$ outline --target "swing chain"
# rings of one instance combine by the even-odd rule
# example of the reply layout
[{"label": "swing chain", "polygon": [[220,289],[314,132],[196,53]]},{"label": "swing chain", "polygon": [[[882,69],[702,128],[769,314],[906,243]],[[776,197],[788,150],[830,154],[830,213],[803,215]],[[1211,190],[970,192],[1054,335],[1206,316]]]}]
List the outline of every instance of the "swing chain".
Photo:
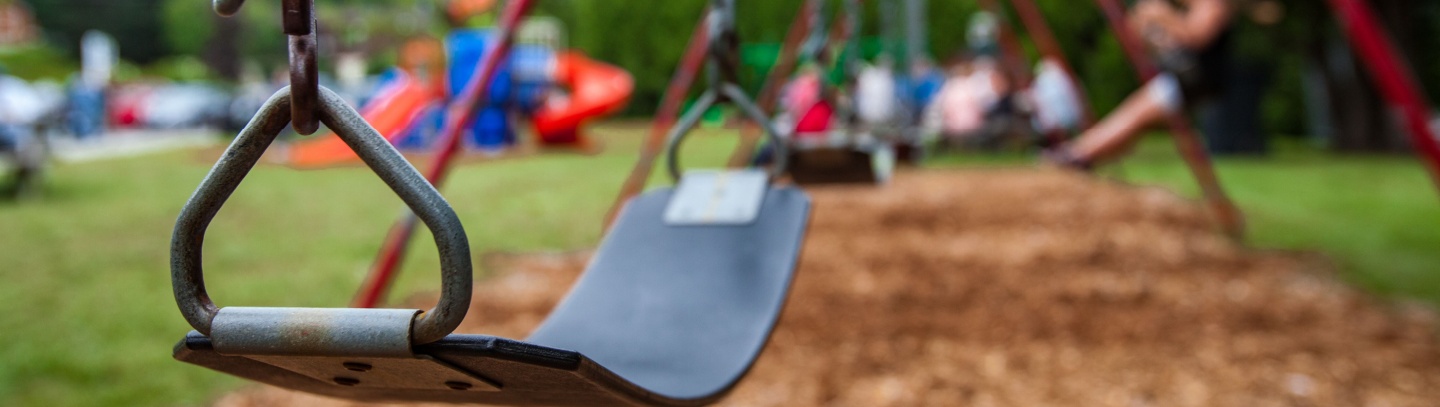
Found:
[{"label": "swing chain", "polygon": [[679,148],[686,135],[697,125],[705,112],[718,103],[727,102],[733,105],[763,130],[774,153],[774,160],[769,172],[770,180],[778,179],[784,173],[788,156],[787,147],[763,110],[750,98],[739,84],[739,40],[735,24],[735,0],[711,0],[711,5],[704,23],[708,25],[708,36],[709,40],[707,56],[708,86],[699,98],[671,129],[667,137],[667,168],[673,180],[680,181],[681,173],[678,158]]},{"label": "swing chain", "polygon": [[735,27],[734,0],[715,0],[706,21],[709,28],[709,58],[711,67],[710,80],[710,87],[712,91],[718,91],[720,83],[739,83],[738,71],[739,67],[739,42]]},{"label": "swing chain", "polygon": [[[303,135],[309,135],[318,131],[319,91],[317,53],[317,20],[314,10],[314,0],[282,0],[282,28],[288,39],[288,53],[291,90],[291,123],[295,131]],[[216,12],[223,16],[232,16],[240,10],[246,0],[214,0],[213,5]]]},{"label": "swing chain", "polygon": [[[291,85],[274,94],[239,134],[184,207],[173,231],[171,253],[172,286],[180,311],[195,330],[234,350],[253,345],[268,349],[288,349],[297,338],[284,332],[330,332],[327,340],[305,344],[344,353],[352,351],[350,338],[359,338],[369,346],[382,336],[405,344],[387,348],[408,350],[408,345],[434,342],[446,336],[458,326],[468,310],[472,289],[472,270],[468,241],[460,221],[442,195],[359,114],[332,91],[319,86],[316,59],[317,20],[313,0],[282,0],[282,27],[288,38]],[[322,121],[362,159],[433,233],[441,261],[441,300],[429,311],[407,310],[308,309],[235,307],[227,311],[215,305],[206,290],[201,256],[206,228],[216,214],[288,122],[298,134],[314,134]],[[231,16],[238,12],[245,0],[214,0],[215,11],[222,16]]]},{"label": "swing chain", "polygon": [[826,0],[808,0],[806,9],[807,15],[807,24],[809,31],[800,48],[801,60],[816,60],[821,58],[827,47],[828,37],[826,14]]}]

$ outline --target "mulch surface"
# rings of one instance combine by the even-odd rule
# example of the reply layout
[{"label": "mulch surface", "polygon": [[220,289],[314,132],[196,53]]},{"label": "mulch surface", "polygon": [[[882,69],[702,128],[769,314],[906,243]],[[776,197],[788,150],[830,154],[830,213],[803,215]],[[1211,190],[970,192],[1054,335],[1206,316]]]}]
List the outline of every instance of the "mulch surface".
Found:
[{"label": "mulch surface", "polygon": [[[722,404],[741,406],[876,406],[891,405],[1062,406],[1433,406],[1440,402],[1440,349],[1436,337],[1437,319],[1427,307],[1378,301],[1339,282],[1327,261],[1318,255],[1250,250],[1217,234],[1202,207],[1161,190],[1131,187],[1057,171],[1035,170],[906,171],[885,187],[833,187],[813,189],[815,213],[791,296],[769,345],[750,374]],[[522,338],[544,318],[585,265],[588,253],[486,255],[485,264],[497,274],[477,285],[474,307],[461,331]],[[258,385],[218,399],[220,406],[357,405]],[[411,299],[418,308],[433,304],[433,295]]]}]

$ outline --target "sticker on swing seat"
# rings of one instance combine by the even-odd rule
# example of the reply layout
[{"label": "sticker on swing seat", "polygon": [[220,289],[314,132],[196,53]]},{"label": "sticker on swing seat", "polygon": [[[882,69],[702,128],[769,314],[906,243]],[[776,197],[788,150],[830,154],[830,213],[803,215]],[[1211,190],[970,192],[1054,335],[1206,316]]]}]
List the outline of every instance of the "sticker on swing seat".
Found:
[{"label": "sticker on swing seat", "polygon": [[768,186],[768,176],[763,170],[747,169],[743,170],[699,170],[687,171],[680,181],[665,211],[664,219],[667,224],[680,226],[689,225],[741,225],[751,223],[757,217]]}]

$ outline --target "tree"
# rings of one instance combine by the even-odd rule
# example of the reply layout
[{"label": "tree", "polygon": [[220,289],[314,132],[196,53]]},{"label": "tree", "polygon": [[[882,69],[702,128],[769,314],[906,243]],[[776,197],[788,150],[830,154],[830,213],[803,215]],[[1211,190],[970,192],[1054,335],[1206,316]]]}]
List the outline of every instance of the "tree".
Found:
[{"label": "tree", "polygon": [[65,49],[72,55],[78,55],[79,41],[84,32],[97,29],[116,37],[122,58],[142,64],[152,62],[171,53],[168,45],[161,37],[162,25],[158,14],[154,11],[159,9],[161,0],[28,0],[50,42]]}]

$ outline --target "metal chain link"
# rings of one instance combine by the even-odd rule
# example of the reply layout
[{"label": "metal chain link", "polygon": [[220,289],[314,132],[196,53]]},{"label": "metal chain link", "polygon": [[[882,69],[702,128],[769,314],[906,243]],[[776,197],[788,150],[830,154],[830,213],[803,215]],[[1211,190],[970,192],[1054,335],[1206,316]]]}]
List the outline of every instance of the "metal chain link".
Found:
[{"label": "metal chain link", "polygon": [[727,102],[737,107],[750,119],[762,128],[772,148],[775,159],[769,171],[771,180],[777,179],[785,172],[788,156],[788,149],[764,111],[747,95],[739,84],[739,40],[735,25],[735,0],[712,0],[705,23],[709,26],[709,49],[707,53],[709,76],[708,87],[671,130],[667,138],[667,168],[673,180],[678,182],[681,176],[678,159],[679,148],[685,137],[698,123],[705,112],[718,103]]},{"label": "metal chain link", "polygon": [[[282,0],[282,25],[284,33],[288,36],[289,69],[291,86],[291,123],[294,130],[303,135],[309,135],[318,131],[319,121],[317,116],[319,95],[318,66],[316,61],[317,47],[317,18],[314,11],[314,0]],[[246,0],[213,0],[214,11],[223,16],[232,16],[240,10]]]}]

